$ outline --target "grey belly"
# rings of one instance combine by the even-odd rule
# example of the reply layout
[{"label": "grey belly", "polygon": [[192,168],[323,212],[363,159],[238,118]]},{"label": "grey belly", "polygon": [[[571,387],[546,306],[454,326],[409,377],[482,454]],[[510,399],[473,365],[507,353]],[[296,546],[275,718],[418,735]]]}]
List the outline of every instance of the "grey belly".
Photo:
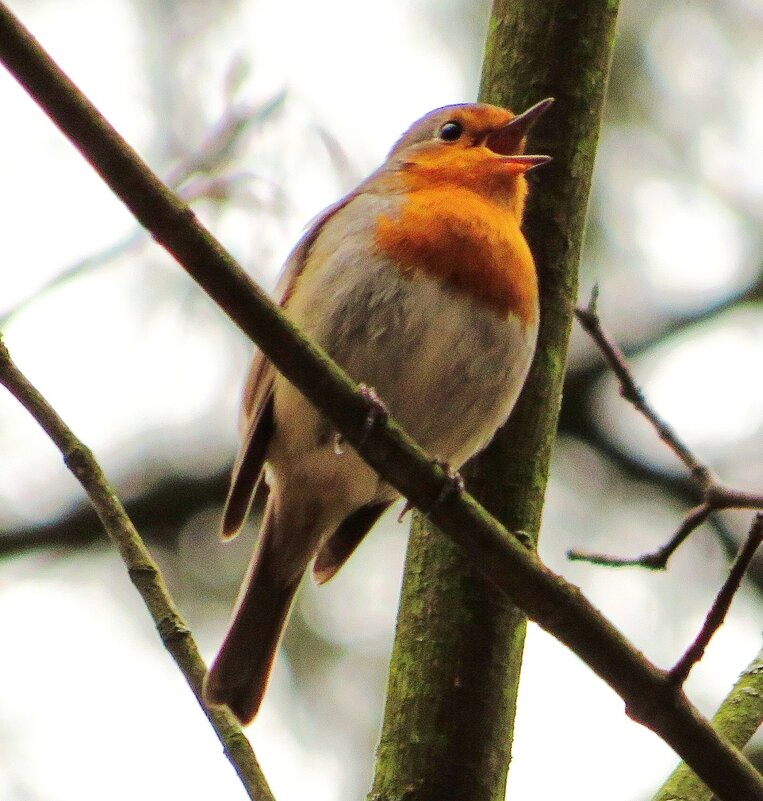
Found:
[{"label": "grey belly", "polygon": [[524,330],[518,319],[503,320],[482,304],[448,290],[432,279],[389,277],[396,272],[388,267],[358,273],[356,282],[344,273],[341,292],[314,299],[327,307],[310,318],[322,321],[309,332],[353,378],[374,388],[397,420],[431,455],[448,461],[456,467],[485,445],[510,412],[526,374],[534,347],[535,331]]}]

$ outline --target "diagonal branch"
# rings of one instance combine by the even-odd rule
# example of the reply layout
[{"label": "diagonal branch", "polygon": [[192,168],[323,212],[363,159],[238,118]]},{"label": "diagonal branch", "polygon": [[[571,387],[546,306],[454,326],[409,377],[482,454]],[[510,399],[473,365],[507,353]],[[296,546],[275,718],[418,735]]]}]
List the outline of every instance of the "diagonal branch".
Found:
[{"label": "diagonal branch", "polygon": [[196,218],[188,206],[170,192],[62,72],[3,4],[0,2],[0,59],[139,219],[244,332],[257,342],[274,364],[324,414],[369,464],[419,508],[430,509],[430,518],[517,605],[556,638],[570,647],[624,699],[629,716],[652,729],[689,763],[723,801],[763,801],[763,780],[748,760],[715,733],[709,723],[664,672],[651,664],[577,589],[552,572],[467,494],[450,493],[436,505],[448,478],[393,421],[378,420],[369,433],[364,426],[371,406],[345,374],[291,325]]},{"label": "diagonal branch", "polygon": [[148,608],[162,641],[180,669],[223,746],[226,755],[236,771],[250,798],[259,801],[275,801],[249,743],[234,717],[227,710],[207,707],[202,700],[202,684],[206,668],[191,633],[177,609],[150,554],[90,450],[77,438],[46,400],[21,372],[12,360],[4,342],[0,338],[0,381],[40,425],[63,455],[66,464],[85,490],[107,533],[118,550],[127,568],[129,576]]}]

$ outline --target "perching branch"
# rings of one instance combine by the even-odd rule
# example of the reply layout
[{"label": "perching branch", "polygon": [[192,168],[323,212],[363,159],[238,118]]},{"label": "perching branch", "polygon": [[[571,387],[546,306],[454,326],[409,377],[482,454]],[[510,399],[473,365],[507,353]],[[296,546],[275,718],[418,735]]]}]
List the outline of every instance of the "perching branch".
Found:
[{"label": "perching branch", "polygon": [[575,588],[547,568],[467,494],[449,493],[436,505],[448,478],[393,421],[378,420],[370,432],[365,429],[370,405],[351,380],[285,318],[202,225],[185,203],[170,192],[63,73],[4,5],[0,3],[0,59],[141,222],[246,334],[260,345],[271,361],[331,422],[374,469],[419,508],[430,509],[430,517],[500,589],[542,627],[573,650],[626,701],[627,714],[662,737],[724,801],[763,801],[763,780],[747,759],[721,738],[664,671],[655,667]]},{"label": "perching branch", "polygon": [[730,487],[722,483],[708,466],[698,459],[667,422],[663,420],[649,404],[634,377],[621,350],[604,329],[596,309],[597,293],[595,289],[588,306],[576,308],[575,313],[579,322],[599,348],[605,360],[619,381],[621,396],[635,407],[653,427],[660,438],[686,467],[702,498],[701,502],[687,513],[678,529],[670,540],[656,551],[630,558],[573,550],[567,552],[570,559],[611,567],[638,566],[654,569],[664,569],[670,557],[689,535],[707,520],[714,512],[726,509],[763,509],[763,494],[747,492]]},{"label": "perching branch", "polygon": [[226,755],[236,771],[250,798],[256,801],[275,801],[249,743],[232,714],[222,708],[207,708],[202,697],[202,684],[206,668],[191,633],[172,600],[157,566],[91,452],[73,433],[45,399],[14,364],[4,343],[0,338],[0,381],[40,425],[63,455],[66,464],[85,490],[107,533],[118,550],[126,566],[130,579],[140,594],[153,619],[163,643],[177,664],[222,744]]}]

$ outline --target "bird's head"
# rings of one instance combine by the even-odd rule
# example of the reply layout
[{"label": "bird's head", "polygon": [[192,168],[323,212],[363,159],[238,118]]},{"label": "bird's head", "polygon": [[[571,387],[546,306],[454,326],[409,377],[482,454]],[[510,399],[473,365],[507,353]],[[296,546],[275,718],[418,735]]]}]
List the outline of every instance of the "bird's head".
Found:
[{"label": "bird's head", "polygon": [[508,110],[488,104],[458,104],[435,109],[412,125],[391,150],[385,166],[390,170],[402,172],[409,189],[431,188],[446,185],[464,186],[505,204],[521,215],[527,188],[524,176],[526,172],[551,160],[550,156],[525,153],[527,135],[532,126],[554,101],[548,97],[518,115]]}]

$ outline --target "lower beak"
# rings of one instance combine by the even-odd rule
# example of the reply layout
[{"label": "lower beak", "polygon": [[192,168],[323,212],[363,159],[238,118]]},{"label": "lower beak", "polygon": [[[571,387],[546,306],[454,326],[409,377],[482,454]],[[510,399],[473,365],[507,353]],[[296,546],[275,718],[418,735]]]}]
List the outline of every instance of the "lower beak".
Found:
[{"label": "lower beak", "polygon": [[530,130],[540,117],[554,102],[554,98],[546,98],[515,117],[505,126],[489,134],[485,141],[485,145],[496,154],[524,169],[528,170],[546,163],[551,160],[551,156],[541,155],[526,155],[522,152],[524,148],[524,140]]}]

